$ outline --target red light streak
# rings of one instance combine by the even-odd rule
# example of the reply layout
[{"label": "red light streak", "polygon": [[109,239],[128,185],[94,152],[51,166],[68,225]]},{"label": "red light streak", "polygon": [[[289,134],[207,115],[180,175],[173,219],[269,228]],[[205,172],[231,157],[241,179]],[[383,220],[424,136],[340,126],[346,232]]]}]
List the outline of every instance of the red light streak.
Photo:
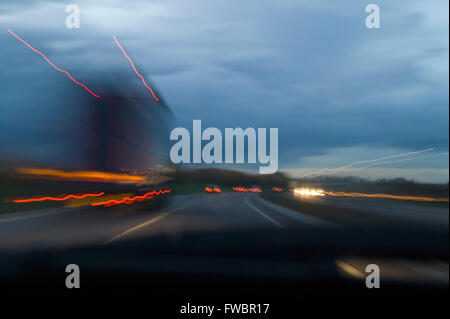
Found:
[{"label": "red light streak", "polygon": [[104,191],[96,194],[89,194],[91,193],[80,195],[75,195],[73,194],[67,195],[63,197],[51,197],[47,196],[39,198],[18,199],[12,201],[16,203],[39,202],[47,200],[56,201],[63,201],[67,200],[71,198],[78,199],[80,199],[88,197],[99,197],[104,195]]},{"label": "red light streak", "polygon": [[33,51],[37,53],[43,57],[52,67],[61,72],[65,74],[75,83],[81,86],[87,90],[90,94],[97,98],[100,98],[100,95],[98,95],[93,92],[85,85],[84,84],[77,81],[66,71],[59,68],[52,63],[44,54],[37,50],[32,47],[32,46],[22,39],[9,29],[7,29],[10,34],[11,34],[20,41]]},{"label": "red light streak", "polygon": [[172,189],[168,189],[166,190],[162,190],[149,192],[143,195],[137,196],[131,197],[133,198],[127,197],[126,197],[120,200],[110,200],[102,202],[92,203],[91,206],[102,206],[108,207],[121,204],[131,204],[135,202],[136,201],[142,201],[146,199],[150,199],[154,197],[154,195],[160,195],[166,193],[170,193]]},{"label": "red light streak", "polygon": [[279,192],[283,191],[282,190],[282,188],[277,187],[273,187],[272,190]]},{"label": "red light streak", "polygon": [[220,193],[221,191],[221,189],[216,187],[211,188],[209,187],[205,187],[205,191],[208,192],[213,192]]},{"label": "red light streak", "polygon": [[137,70],[134,65],[134,64],[131,59],[127,54],[115,36],[113,34],[113,38],[116,43],[119,47],[124,55],[129,61],[134,71],[141,79],[141,80],[145,86],[151,93],[154,99],[159,102],[159,98],[157,98],[154,92],[150,86],[148,85],[147,84],[144,78]]},{"label": "red light streak", "polygon": [[251,188],[237,187],[233,187],[233,191],[242,192],[261,192],[263,191],[257,188]]}]

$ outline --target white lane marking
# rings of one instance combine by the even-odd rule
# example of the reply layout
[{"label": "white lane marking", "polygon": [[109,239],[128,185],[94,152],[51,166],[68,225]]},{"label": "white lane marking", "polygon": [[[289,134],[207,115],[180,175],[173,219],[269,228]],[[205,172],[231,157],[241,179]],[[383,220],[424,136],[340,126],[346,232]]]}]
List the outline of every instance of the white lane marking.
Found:
[{"label": "white lane marking", "polygon": [[437,281],[447,282],[448,284],[449,279],[448,264],[432,263],[422,263],[410,261],[397,260],[396,263],[408,268],[417,273],[423,276],[433,279]]},{"label": "white lane marking", "polygon": [[291,210],[286,208],[272,203],[257,197],[257,200],[262,204],[268,207],[273,209],[277,212],[291,218],[306,224],[317,226],[336,227],[341,227],[338,225],[330,222],[314,217],[306,215],[300,212]]},{"label": "white lane marking", "polygon": [[246,199],[244,200],[247,205],[262,216],[277,226],[282,228],[286,228],[286,227],[282,225],[278,222],[265,214],[260,210],[248,201],[248,198],[244,198]]},{"label": "white lane marking", "polygon": [[0,218],[0,223],[4,223],[22,220],[27,219],[36,218],[50,215],[59,214],[63,214],[69,212],[69,209],[65,208],[60,208],[58,209],[54,209],[50,211],[46,210],[45,211],[40,213],[36,212],[24,212],[12,213],[10,214],[14,216],[5,216],[4,218]]},{"label": "white lane marking", "polygon": [[109,239],[104,243],[105,245],[115,241],[133,232],[146,226],[150,225],[159,221],[170,215],[176,211],[186,207],[185,206],[181,206],[179,207],[178,207],[162,213],[146,221],[118,234]]},{"label": "white lane marking", "polygon": [[[22,212],[10,213],[5,213],[5,216],[0,216],[0,224],[5,223],[36,218],[53,215],[69,213],[69,212],[73,213],[75,208],[61,207],[59,208],[46,208],[35,210]],[[187,202],[186,207],[190,203],[197,202],[205,199],[203,198],[197,198],[199,199],[192,200]],[[190,195],[175,195],[174,198],[178,196],[192,196]],[[76,207],[79,208],[81,207]]]}]

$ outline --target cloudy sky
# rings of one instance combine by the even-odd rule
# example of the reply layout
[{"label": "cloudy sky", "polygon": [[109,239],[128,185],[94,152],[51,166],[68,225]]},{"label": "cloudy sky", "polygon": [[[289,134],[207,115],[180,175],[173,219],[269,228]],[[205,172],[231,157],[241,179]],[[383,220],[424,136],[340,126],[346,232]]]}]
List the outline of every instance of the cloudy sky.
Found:
[{"label": "cloudy sky", "polygon": [[[112,69],[133,72],[112,39],[114,33],[141,70],[159,90],[176,115],[179,125],[190,128],[194,119],[201,119],[204,127],[279,127],[280,169],[297,176],[323,167],[338,167],[355,161],[371,159],[429,148],[436,149],[421,156],[449,152],[449,43],[448,0],[408,1],[372,1],[380,6],[381,14],[381,29],[367,29],[365,8],[370,1],[347,0],[309,1],[301,0],[271,1],[198,0],[98,1],[29,1],[3,0],[0,4],[0,85],[0,141],[5,144],[13,126],[26,132],[26,126],[37,120],[33,101],[60,81],[69,81],[63,74],[54,70],[39,56],[25,47],[7,32],[8,27],[44,53],[57,65],[82,79],[84,73]],[[423,181],[448,182],[448,153],[440,156],[383,165],[351,173],[363,177],[405,177]],[[65,7],[72,3],[78,4],[81,11],[80,29],[67,29]],[[19,117],[24,120],[21,128],[12,122]]]}]

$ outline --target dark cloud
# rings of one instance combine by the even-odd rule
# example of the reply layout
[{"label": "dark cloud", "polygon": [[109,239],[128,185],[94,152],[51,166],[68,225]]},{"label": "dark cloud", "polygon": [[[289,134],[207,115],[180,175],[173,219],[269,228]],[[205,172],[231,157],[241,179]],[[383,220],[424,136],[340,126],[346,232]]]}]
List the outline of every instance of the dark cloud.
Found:
[{"label": "dark cloud", "polygon": [[[280,132],[280,164],[284,167],[298,167],[313,156],[332,154],[336,149],[358,147],[404,151],[433,147],[448,151],[448,30],[447,1],[409,1],[407,5],[389,1],[378,1],[381,8],[382,24],[380,30],[367,30],[364,25],[366,1],[319,2],[311,1],[261,1],[257,3],[232,1],[147,1],[129,2],[118,0],[111,2],[80,1],[82,24],[80,30],[69,30],[64,27],[64,3],[33,1],[3,1],[0,7],[0,26],[13,28],[37,48],[42,49],[58,65],[72,72],[81,79],[88,80],[87,74],[112,69],[132,75],[132,70],[112,40],[112,33],[116,34],[140,69],[149,75],[169,103],[181,125],[189,127],[194,119],[202,119],[205,126],[228,127],[278,127]],[[39,96],[46,88],[67,80],[5,31],[0,33],[1,51],[0,125],[4,128],[14,125],[14,119],[25,110],[30,111]],[[364,153],[354,153],[357,158],[366,158]],[[27,114],[23,119],[25,123],[33,121]],[[333,158],[329,163],[338,163],[343,159]]]}]

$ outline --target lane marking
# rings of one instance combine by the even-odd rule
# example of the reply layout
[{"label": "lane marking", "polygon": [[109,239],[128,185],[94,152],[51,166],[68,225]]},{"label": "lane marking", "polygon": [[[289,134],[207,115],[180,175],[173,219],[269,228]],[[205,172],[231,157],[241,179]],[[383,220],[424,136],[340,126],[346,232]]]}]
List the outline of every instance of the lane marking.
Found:
[{"label": "lane marking", "polygon": [[296,220],[306,224],[317,226],[336,227],[340,227],[340,226],[331,222],[320,219],[320,218],[309,216],[298,211],[294,211],[276,204],[269,202],[258,197],[257,200],[262,204],[274,210],[279,213]]},{"label": "lane marking", "polygon": [[[0,213],[0,224],[5,223],[18,221],[36,218],[54,215],[80,212],[79,210],[75,210],[71,207],[63,207],[59,208],[49,208],[37,209],[29,211],[6,213],[3,217]],[[201,198],[189,201],[182,207],[185,208],[192,205],[194,202],[198,202],[200,200],[204,200],[204,198]],[[175,198],[181,195],[175,195],[174,198]],[[186,195],[189,196],[191,195]]]},{"label": "lane marking", "polygon": [[16,213],[10,213],[15,215],[11,217],[1,218],[0,219],[0,224],[3,223],[12,222],[16,221],[29,219],[41,217],[51,215],[68,213],[70,210],[62,208],[60,209],[57,208],[57,210],[54,209],[50,211],[47,210],[49,209],[45,209],[45,211],[40,213],[36,213],[35,211],[20,212]]},{"label": "lane marking", "polygon": [[248,198],[245,198],[244,200],[247,205],[255,211],[266,219],[268,220],[275,225],[281,228],[287,228],[281,224],[277,221],[273,219],[265,214],[251,203],[249,202]]},{"label": "lane marking", "polygon": [[160,214],[160,215],[156,216],[145,222],[135,226],[127,230],[122,232],[106,241],[104,244],[109,244],[133,232],[137,230],[147,226],[155,223],[161,220],[175,212],[176,211],[186,207],[185,206],[182,206],[175,208],[166,212]]},{"label": "lane marking", "polygon": [[396,260],[395,262],[400,265],[409,269],[418,274],[429,278],[437,281],[448,282],[449,280],[448,263],[447,265],[443,265],[436,263],[432,264],[428,264],[411,261]]}]

